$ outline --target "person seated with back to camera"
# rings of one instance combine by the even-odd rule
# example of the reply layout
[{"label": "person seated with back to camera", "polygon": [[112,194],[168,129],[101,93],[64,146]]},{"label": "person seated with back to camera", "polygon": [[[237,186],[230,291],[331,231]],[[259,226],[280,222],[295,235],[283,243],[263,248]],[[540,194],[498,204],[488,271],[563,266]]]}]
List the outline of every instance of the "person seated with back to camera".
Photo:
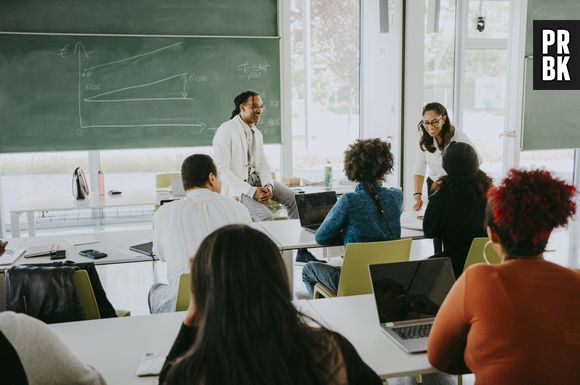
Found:
[{"label": "person seated with back to camera", "polygon": [[381,381],[375,372],[365,364],[349,341],[339,334],[323,327],[297,310],[291,301],[290,282],[277,246],[267,235],[246,225],[229,225],[216,230],[203,241],[191,263],[190,305],[178,335],[169,353],[159,378],[161,385],[188,384],[221,385],[226,384],[247,385],[266,384],[289,385],[380,385]]},{"label": "person seated with back to camera", "polygon": [[[400,219],[402,211],[403,194],[400,189],[383,187],[382,182],[387,174],[392,172],[394,164],[394,159],[390,149],[390,144],[378,139],[358,139],[345,150],[344,167],[346,175],[349,180],[358,182],[354,192],[343,194],[328,214],[316,233],[316,242],[322,245],[344,245],[355,242],[369,242],[393,240],[400,239],[401,232]],[[309,262],[303,267],[302,278],[312,298],[315,283],[319,282],[336,293],[341,271],[339,267],[327,265],[316,262]]]},{"label": "person seated with back to camera", "polygon": [[442,239],[443,252],[435,254],[435,257],[450,257],[455,275],[457,279],[462,273],[470,246],[474,237],[485,237],[486,233],[484,225],[486,201],[486,194],[493,181],[479,167],[478,154],[472,146],[466,143],[453,141],[448,144],[442,153],[442,166],[447,174],[440,177],[433,185],[433,192],[429,199],[423,220],[423,230],[425,237]]},{"label": "person seated with back to camera", "polygon": [[154,214],[153,251],[161,260],[167,262],[167,278],[168,284],[156,283],[152,286],[149,292],[149,305],[151,313],[169,312],[175,310],[180,274],[188,272],[188,258],[195,254],[200,243],[207,235],[218,228],[228,224],[251,222],[250,213],[241,203],[220,194],[221,188],[221,181],[215,164],[210,156],[203,154],[194,154],[185,159],[182,165],[181,172],[183,184],[186,194],[185,198],[162,205]]},{"label": "person seated with back to camera", "polygon": [[477,385],[546,384],[560,384],[573,383],[580,378],[579,352],[580,346],[580,270],[567,268],[545,260],[543,256],[552,230],[566,224],[576,211],[576,191],[574,186],[555,178],[546,170],[519,170],[513,169],[497,188],[492,187],[488,193],[488,204],[486,212],[487,232],[493,247],[503,260],[498,265],[476,264],[468,268],[459,278],[446,297],[436,316],[428,340],[428,359],[435,368],[453,374],[473,373]]},{"label": "person seated with back to camera", "polygon": [[59,385],[63,384],[78,385],[105,385],[106,383],[100,373],[93,368],[82,363],[69,349],[51,328],[41,321],[24,314],[20,314],[9,311],[0,312],[0,383],[10,385]]}]

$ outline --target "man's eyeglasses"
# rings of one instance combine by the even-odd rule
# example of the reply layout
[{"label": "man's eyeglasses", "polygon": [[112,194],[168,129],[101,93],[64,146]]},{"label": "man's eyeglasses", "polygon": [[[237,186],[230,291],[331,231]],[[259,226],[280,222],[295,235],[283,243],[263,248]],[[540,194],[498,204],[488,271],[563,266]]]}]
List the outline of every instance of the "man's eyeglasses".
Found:
[{"label": "man's eyeglasses", "polygon": [[435,126],[439,124],[442,120],[442,118],[438,118],[440,119],[435,119],[431,121],[421,121],[422,124],[425,128],[429,126],[430,125]]},{"label": "man's eyeglasses", "polygon": [[245,104],[254,110],[259,110],[257,109],[265,110],[265,107],[262,103],[261,105],[255,104]]}]

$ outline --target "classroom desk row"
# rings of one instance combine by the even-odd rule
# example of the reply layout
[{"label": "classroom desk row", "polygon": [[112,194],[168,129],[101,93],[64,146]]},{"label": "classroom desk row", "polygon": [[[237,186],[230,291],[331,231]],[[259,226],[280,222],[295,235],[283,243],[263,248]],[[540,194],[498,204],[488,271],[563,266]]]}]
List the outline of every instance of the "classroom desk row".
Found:
[{"label": "classroom desk row", "polygon": [[[85,209],[99,209],[120,207],[149,206],[158,205],[161,201],[177,199],[181,197],[174,197],[168,189],[133,189],[124,191],[118,195],[100,195],[95,191],[91,192],[86,199],[78,200],[69,194],[32,194],[22,198],[10,209],[11,233],[13,238],[20,238],[20,216],[26,213],[28,233],[29,237],[34,237],[36,233],[34,217],[36,212],[51,211],[67,211]],[[338,195],[348,192],[353,191],[355,184],[336,184],[330,187],[318,186],[293,187],[296,192],[303,193],[310,193],[324,191],[336,191]]]},{"label": "classroom desk row", "polygon": [[[102,232],[79,235],[49,236],[26,238],[18,238],[10,240],[9,247],[14,248],[41,245],[49,243],[58,243],[60,248],[66,250],[67,259],[76,262],[89,262],[94,260],[79,255],[80,250],[93,248],[108,254],[106,258],[95,260],[95,264],[110,264],[132,262],[143,262],[152,261],[151,257],[129,250],[131,245],[152,241],[152,230],[140,230],[138,231]],[[315,240],[315,234],[302,228],[298,220],[285,220],[283,221],[255,222],[250,225],[266,234],[277,244],[281,252],[283,260],[289,276],[289,282],[293,282],[293,251],[302,248],[323,248]],[[422,239],[423,235],[422,231],[412,229],[413,223],[413,215],[404,214],[401,221],[408,224],[409,228],[403,227],[401,237],[405,238]],[[51,263],[50,257],[20,258],[12,264],[37,263]],[[97,243],[75,244],[83,241],[92,240]],[[7,269],[12,265],[0,266],[0,271]]]},{"label": "classroom desk row", "polygon": [[[177,334],[184,316],[184,312],[67,323],[50,325],[82,362],[89,364],[101,372],[108,384],[157,384],[158,377],[137,377],[135,373],[143,353],[156,352],[167,354]],[[426,353],[416,354],[408,354],[401,349],[385,335],[381,331],[374,301],[372,294],[363,296],[341,297],[316,300],[300,300],[294,301],[295,306],[301,311],[323,325],[342,334],[351,342],[365,362],[383,378],[404,376],[436,371],[428,363]]]}]

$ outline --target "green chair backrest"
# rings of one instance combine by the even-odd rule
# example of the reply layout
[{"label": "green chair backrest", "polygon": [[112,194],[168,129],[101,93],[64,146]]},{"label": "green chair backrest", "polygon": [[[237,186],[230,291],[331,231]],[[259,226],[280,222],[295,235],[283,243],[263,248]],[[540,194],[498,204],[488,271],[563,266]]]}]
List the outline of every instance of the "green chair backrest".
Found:
[{"label": "green chair backrest", "polygon": [[370,279],[368,266],[372,264],[376,264],[408,261],[410,256],[411,238],[379,242],[351,243],[347,244],[345,250],[343,267],[341,273],[337,292],[337,296],[343,296],[367,294],[372,293],[372,285]]},{"label": "green chair backrest", "polygon": [[84,319],[89,320],[101,318],[98,306],[89,276],[86,270],[82,270],[78,269],[73,274],[73,284],[76,292],[83,306]]},{"label": "green chair backrest", "polygon": [[486,237],[479,237],[473,239],[472,243],[467,256],[464,266],[464,271],[470,266],[477,263],[487,263],[483,256],[484,248],[485,246],[485,253],[489,264],[497,264],[501,263],[501,257],[496,253],[491,244],[487,244],[490,238]]},{"label": "green chair backrest", "polygon": [[190,299],[190,273],[184,273],[180,275],[176,306],[176,311],[184,311],[188,310]]},{"label": "green chair backrest", "polygon": [[171,187],[171,177],[174,176],[181,176],[181,172],[174,172],[170,173],[164,173],[156,174],[156,187],[157,189],[162,188],[166,188]]}]

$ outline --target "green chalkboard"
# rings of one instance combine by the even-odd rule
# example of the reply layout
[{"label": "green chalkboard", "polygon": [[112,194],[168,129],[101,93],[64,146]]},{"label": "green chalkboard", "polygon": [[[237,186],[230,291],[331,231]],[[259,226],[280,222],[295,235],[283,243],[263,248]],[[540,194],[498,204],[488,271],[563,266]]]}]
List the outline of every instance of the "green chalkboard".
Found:
[{"label": "green chalkboard", "polygon": [[267,143],[279,143],[281,139],[280,118],[279,40],[275,38],[211,38],[106,36],[0,35],[0,152],[42,151],[210,145],[217,126],[230,117],[235,95],[251,88],[261,93],[266,109],[260,128]]},{"label": "green chalkboard", "polygon": [[580,19],[580,0],[527,0],[527,7],[526,39],[525,54],[526,57],[533,55],[533,20],[576,20]]},{"label": "green chalkboard", "polygon": [[139,34],[186,35],[255,36],[277,36],[277,0],[1,0],[0,5],[0,31],[66,33]]},{"label": "green chalkboard", "polygon": [[522,139],[521,148],[525,150],[580,148],[580,124],[578,120],[578,109],[580,105],[580,91],[564,90],[533,90],[533,58],[525,58],[525,77]]},{"label": "green chalkboard", "polygon": [[524,62],[525,74],[523,96],[523,107],[521,148],[524,150],[580,148],[580,125],[578,121],[577,112],[580,105],[580,91],[564,90],[533,90],[533,20],[580,20],[580,0],[527,0],[527,20],[525,56]]}]

